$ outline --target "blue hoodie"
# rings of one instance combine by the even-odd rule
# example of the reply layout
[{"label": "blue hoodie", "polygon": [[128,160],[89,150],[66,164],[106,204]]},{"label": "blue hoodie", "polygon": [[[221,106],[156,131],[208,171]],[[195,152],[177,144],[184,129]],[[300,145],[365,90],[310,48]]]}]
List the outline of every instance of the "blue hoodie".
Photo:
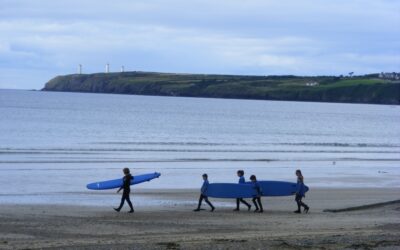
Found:
[{"label": "blue hoodie", "polygon": [[240,176],[239,179],[239,184],[245,184],[245,180],[244,176]]},{"label": "blue hoodie", "polygon": [[201,194],[203,194],[204,195],[207,190],[209,184],[208,180],[204,180],[204,181],[201,188]]},{"label": "blue hoodie", "polygon": [[262,191],[261,187],[258,182],[259,181],[254,181],[256,182],[252,182],[252,187],[255,191],[255,197],[261,196],[262,195]]},{"label": "blue hoodie", "polygon": [[304,197],[305,195],[305,186],[303,181],[299,178],[297,180],[296,193],[301,196]]}]

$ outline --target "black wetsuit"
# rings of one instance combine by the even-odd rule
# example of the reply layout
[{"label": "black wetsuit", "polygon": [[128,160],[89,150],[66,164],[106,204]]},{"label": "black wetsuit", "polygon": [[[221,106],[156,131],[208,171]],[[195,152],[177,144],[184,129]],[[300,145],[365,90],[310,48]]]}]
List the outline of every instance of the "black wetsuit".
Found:
[{"label": "black wetsuit", "polygon": [[[247,206],[249,210],[251,207],[252,206],[248,203],[242,198],[237,198],[236,201],[236,209],[234,210],[238,211],[239,209],[240,202],[241,202]],[[245,178],[242,176],[240,176],[239,180],[239,184],[245,184]]]},{"label": "black wetsuit", "polygon": [[301,207],[304,207],[305,211],[308,212],[309,208],[307,204],[305,204],[302,200],[304,196],[305,198],[305,193],[306,191],[305,186],[303,180],[303,178],[298,178],[297,181],[297,189],[295,197],[295,200],[297,204],[298,208],[296,211],[296,212],[300,212],[301,211]]},{"label": "black wetsuit", "polygon": [[261,187],[257,181],[256,182],[252,182],[253,188],[255,191],[255,195],[254,195],[252,200],[256,208],[255,211],[263,212],[263,207],[261,201],[262,190]]},{"label": "black wetsuit", "polygon": [[121,202],[119,208],[116,210],[120,210],[123,207],[124,203],[125,199],[126,200],[131,210],[132,211],[133,211],[133,207],[131,202],[130,199],[130,183],[133,178],[131,174],[130,174],[123,176],[123,184],[120,190],[123,189],[123,193],[121,198]]},{"label": "black wetsuit", "polygon": [[201,188],[201,192],[199,200],[197,209],[196,210],[196,211],[200,210],[201,205],[203,200],[204,199],[207,204],[212,208],[212,212],[215,209],[213,205],[211,203],[208,198],[205,194],[207,190],[209,184],[208,180],[205,180],[203,183],[202,187]]}]

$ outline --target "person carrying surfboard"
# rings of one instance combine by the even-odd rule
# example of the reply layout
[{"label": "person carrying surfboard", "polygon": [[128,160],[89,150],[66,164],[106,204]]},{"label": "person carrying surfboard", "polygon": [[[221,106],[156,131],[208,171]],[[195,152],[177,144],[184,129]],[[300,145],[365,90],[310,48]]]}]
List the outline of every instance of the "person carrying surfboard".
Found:
[{"label": "person carrying surfboard", "polygon": [[263,207],[261,201],[262,191],[261,187],[258,182],[255,175],[251,175],[250,179],[252,182],[252,186],[254,190],[253,200],[252,198],[252,200],[256,208],[254,211],[255,212],[263,213]]},{"label": "person carrying surfboard", "polygon": [[206,174],[204,174],[202,175],[203,179],[203,184],[201,188],[201,192],[199,200],[197,209],[193,210],[193,211],[197,212],[201,210],[200,209],[203,199],[204,199],[207,204],[211,207],[211,211],[212,213],[215,209],[215,208],[208,199],[208,198],[205,194],[207,190],[209,184],[208,179],[208,175]]},{"label": "person carrying surfboard", "polygon": [[[250,211],[251,207],[252,206],[248,203],[242,198],[237,198],[236,201],[236,209],[233,210],[235,211],[239,211],[240,209],[239,210],[240,202],[241,202],[247,206],[248,207],[248,211]],[[239,182],[237,183],[241,184],[245,184],[244,171],[242,170],[238,170],[237,173],[238,178],[239,176]]]},{"label": "person carrying surfboard", "polygon": [[118,194],[122,189],[123,191],[123,193],[121,199],[120,205],[118,208],[114,208],[115,211],[120,212],[120,211],[124,204],[125,200],[126,200],[130,208],[130,211],[127,213],[133,213],[134,211],[132,204],[130,200],[130,184],[132,179],[133,181],[133,177],[130,173],[130,172],[129,168],[125,168],[124,167],[123,172],[125,176],[123,178],[123,184],[119,189],[117,192]]},{"label": "person carrying surfboard", "polygon": [[297,202],[298,209],[293,212],[296,213],[301,213],[301,206],[305,207],[304,208],[304,212],[308,214],[309,208],[310,207],[306,204],[302,202],[303,197],[305,197],[306,188],[305,187],[304,182],[304,178],[301,172],[301,170],[296,170],[297,182],[296,193],[295,198],[296,204]]}]

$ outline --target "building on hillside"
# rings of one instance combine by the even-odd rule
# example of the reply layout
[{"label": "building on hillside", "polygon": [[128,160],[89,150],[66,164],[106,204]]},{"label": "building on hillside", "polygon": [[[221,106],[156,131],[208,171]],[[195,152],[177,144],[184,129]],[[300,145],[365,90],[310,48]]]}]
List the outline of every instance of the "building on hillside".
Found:
[{"label": "building on hillside", "polygon": [[307,81],[306,86],[316,86],[320,84],[317,82],[308,82]]},{"label": "building on hillside", "polygon": [[385,79],[396,80],[400,80],[400,73],[394,72],[382,72],[379,74],[379,78]]}]

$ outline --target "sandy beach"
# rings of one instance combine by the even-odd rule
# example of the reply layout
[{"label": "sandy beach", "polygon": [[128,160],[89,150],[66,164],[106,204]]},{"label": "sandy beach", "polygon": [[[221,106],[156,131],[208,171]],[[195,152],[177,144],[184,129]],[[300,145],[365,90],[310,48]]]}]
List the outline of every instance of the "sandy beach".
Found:
[{"label": "sandy beach", "polygon": [[[211,213],[207,209],[198,213],[192,212],[198,197],[198,190],[139,190],[133,197],[135,208],[135,214],[113,212],[112,207],[98,206],[29,205],[0,205],[0,249],[7,249],[136,249],[298,249],[302,248],[321,249],[394,249],[400,247],[400,202],[365,208],[361,207],[351,211],[333,213],[323,211],[327,209],[340,209],[398,200],[400,199],[400,189],[312,189],[304,200],[312,207],[308,214],[294,214],[295,204],[292,197],[264,198],[265,213],[261,214],[246,211],[234,212],[234,201],[210,199],[218,206],[215,212]],[[145,196],[152,199],[175,200],[176,203],[164,203],[169,205],[145,207],[135,203],[135,197]],[[114,199],[118,204],[118,196]]]}]

